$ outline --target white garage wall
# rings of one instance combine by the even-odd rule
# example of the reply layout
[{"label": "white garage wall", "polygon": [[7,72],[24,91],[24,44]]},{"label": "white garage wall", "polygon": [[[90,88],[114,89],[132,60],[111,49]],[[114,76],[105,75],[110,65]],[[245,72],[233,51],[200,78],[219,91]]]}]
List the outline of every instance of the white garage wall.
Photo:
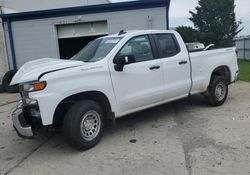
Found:
[{"label": "white garage wall", "polygon": [[[26,62],[32,60],[47,57],[55,58],[59,58],[58,44],[55,24],[60,24],[77,22],[108,21],[108,27],[109,33],[116,33],[123,29],[124,30],[154,29],[166,29],[166,8],[162,7],[161,8],[157,8],[125,11],[91,14],[79,16],[62,17],[42,19],[31,20],[21,21],[16,21],[12,22],[12,26],[14,42],[16,56],[17,66],[19,68]],[[8,55],[11,64],[11,55]]]},{"label": "white garage wall", "polygon": [[109,0],[1,0],[2,2],[2,6],[8,8],[23,12],[24,11],[32,11],[50,9],[60,8],[71,7],[80,6],[91,5],[96,4],[109,3]]}]

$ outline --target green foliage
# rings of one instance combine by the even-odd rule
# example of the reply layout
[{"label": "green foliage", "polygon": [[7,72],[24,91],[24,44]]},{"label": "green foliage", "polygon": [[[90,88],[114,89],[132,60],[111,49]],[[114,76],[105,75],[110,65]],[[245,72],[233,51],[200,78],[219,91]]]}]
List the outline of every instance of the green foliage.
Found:
[{"label": "green foliage", "polygon": [[240,61],[240,66],[239,64],[240,70],[240,80],[247,81],[249,81],[250,83],[250,62],[248,61]]},{"label": "green foliage", "polygon": [[200,41],[207,45],[212,43],[219,47],[225,47],[234,45],[234,37],[243,29],[238,29],[242,21],[236,21],[235,12],[234,13],[235,7],[235,0],[199,0],[198,5],[195,9],[195,11],[190,11],[191,16],[190,20],[194,23],[194,25],[200,33]]},{"label": "green foliage", "polygon": [[193,27],[183,26],[179,26],[181,27],[177,27],[176,30],[182,37],[185,43],[198,42],[199,42],[200,38],[200,34],[198,30],[191,28]]}]

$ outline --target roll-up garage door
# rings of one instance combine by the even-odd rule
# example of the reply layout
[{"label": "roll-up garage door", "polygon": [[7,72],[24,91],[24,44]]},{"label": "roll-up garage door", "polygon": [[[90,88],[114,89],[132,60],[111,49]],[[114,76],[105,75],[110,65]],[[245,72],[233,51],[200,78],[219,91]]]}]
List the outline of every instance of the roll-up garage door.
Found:
[{"label": "roll-up garage door", "polygon": [[71,38],[84,37],[89,36],[104,35],[108,34],[108,28],[107,21],[101,21],[99,22],[94,22],[82,23],[78,23],[62,25],[58,25],[57,27],[58,39]]},{"label": "roll-up garage door", "polygon": [[108,30],[107,21],[101,21],[97,22],[79,23],[77,23],[73,24],[57,25],[58,42],[60,58],[63,59],[69,59],[75,54],[81,50],[84,47],[91,41],[99,37],[104,36],[108,34]]}]

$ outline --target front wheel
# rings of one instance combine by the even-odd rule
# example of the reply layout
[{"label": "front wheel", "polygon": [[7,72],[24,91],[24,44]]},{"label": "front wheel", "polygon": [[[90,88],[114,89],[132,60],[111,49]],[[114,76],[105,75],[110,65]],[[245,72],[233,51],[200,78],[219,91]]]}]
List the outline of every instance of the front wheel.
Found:
[{"label": "front wheel", "polygon": [[94,101],[90,100],[85,100],[78,102],[71,107],[67,113],[64,120],[64,124],[63,127],[65,135],[70,145],[77,149],[81,150],[85,150],[94,147],[100,140],[102,136],[104,128],[104,122],[103,111],[100,106],[99,104]]},{"label": "front wheel", "polygon": [[222,105],[226,101],[228,94],[228,84],[226,80],[223,77],[219,76],[214,76],[216,77],[212,77],[209,87],[209,93],[208,100],[210,104],[210,105],[214,106],[218,106]]}]

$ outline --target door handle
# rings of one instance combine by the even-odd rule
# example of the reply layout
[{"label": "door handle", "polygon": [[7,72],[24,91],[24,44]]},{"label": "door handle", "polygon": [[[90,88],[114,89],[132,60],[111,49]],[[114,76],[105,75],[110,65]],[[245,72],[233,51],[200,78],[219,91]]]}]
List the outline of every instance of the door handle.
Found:
[{"label": "door handle", "polygon": [[179,65],[183,65],[189,63],[186,61],[181,61],[180,60]]},{"label": "door handle", "polygon": [[155,70],[160,69],[160,66],[153,66],[149,68],[151,70]]}]

